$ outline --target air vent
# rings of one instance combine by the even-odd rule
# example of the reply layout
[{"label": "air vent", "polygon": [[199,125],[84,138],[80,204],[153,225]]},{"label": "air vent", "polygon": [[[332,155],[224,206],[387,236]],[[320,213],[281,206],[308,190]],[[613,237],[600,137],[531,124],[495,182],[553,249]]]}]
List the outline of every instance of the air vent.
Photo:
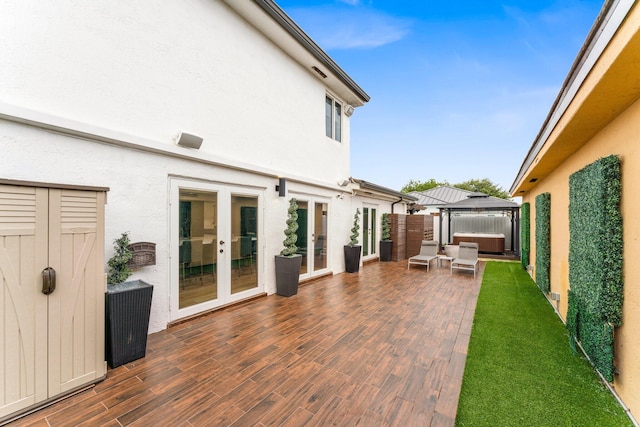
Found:
[{"label": "air vent", "polygon": [[533,178],[528,182],[532,183],[536,182],[538,180],[537,178]]},{"label": "air vent", "polygon": [[314,66],[311,68],[323,78],[327,78],[327,75],[316,66]]}]

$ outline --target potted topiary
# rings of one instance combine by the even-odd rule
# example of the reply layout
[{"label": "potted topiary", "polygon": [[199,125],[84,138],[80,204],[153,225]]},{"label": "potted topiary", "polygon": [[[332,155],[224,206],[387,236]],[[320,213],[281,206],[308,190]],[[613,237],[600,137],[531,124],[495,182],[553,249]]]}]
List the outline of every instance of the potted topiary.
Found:
[{"label": "potted topiary", "polygon": [[351,273],[358,272],[360,263],[361,247],[358,243],[359,231],[359,218],[360,212],[357,208],[354,218],[354,222],[351,231],[350,241],[349,244],[344,246],[345,266],[345,271]]},{"label": "potted topiary", "polygon": [[114,240],[114,254],[108,261],[107,290],[105,296],[105,347],[107,363],[113,368],[138,359],[145,356],[153,286],[140,280],[130,281],[125,281],[132,273],[128,265],[133,255],[129,247],[130,243],[128,233],[124,232],[119,238]]},{"label": "potted topiary", "polygon": [[276,294],[287,297],[297,294],[302,257],[297,251],[296,241],[297,241],[298,216],[297,212],[298,206],[295,198],[291,198],[289,203],[287,225],[286,229],[284,230],[285,238],[283,242],[284,247],[279,255],[275,255],[276,277]]},{"label": "potted topiary", "polygon": [[392,255],[392,247],[393,243],[390,237],[389,214],[387,213],[382,214],[381,227],[382,228],[380,246],[380,261],[385,262],[391,261]]}]

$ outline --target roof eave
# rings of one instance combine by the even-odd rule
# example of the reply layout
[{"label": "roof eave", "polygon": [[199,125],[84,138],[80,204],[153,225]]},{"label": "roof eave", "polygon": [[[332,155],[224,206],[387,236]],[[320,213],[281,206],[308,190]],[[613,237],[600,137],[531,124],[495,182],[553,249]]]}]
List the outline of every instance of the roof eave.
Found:
[{"label": "roof eave", "polygon": [[571,67],[554,102],[547,115],[544,122],[527,154],[509,191],[512,197],[518,196],[534,187],[534,181],[530,183],[524,182],[528,172],[535,163],[536,159],[556,125],[567,109],[582,84],[615,33],[615,31],[605,31],[606,26],[613,26],[616,30],[620,25],[636,0],[606,0],[587,37]]},{"label": "roof eave", "polygon": [[[362,105],[370,100],[370,96],[325,52],[272,0],[252,0],[257,5],[273,19],[283,29],[291,36],[309,53],[324,66],[359,99]],[[235,1],[229,3],[235,3]]]},{"label": "roof eave", "polygon": [[387,196],[390,198],[408,202],[415,202],[419,199],[414,196],[394,190],[375,184],[359,179],[352,178],[349,180],[353,183],[358,184],[359,188],[354,188],[353,190],[356,194],[371,195],[377,194]]}]

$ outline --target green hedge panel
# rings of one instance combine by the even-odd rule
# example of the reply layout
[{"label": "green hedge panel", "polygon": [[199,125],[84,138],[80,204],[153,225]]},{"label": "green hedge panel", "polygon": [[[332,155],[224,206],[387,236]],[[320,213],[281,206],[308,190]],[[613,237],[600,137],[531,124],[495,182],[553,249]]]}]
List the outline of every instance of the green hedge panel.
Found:
[{"label": "green hedge panel", "polygon": [[587,309],[579,311],[577,324],[578,328],[578,337],[584,350],[589,356],[593,364],[608,382],[613,382],[615,369],[613,364],[614,354],[614,327],[608,323],[603,323],[601,317],[596,313],[592,313]]},{"label": "green hedge panel", "polygon": [[577,350],[576,341],[579,341],[578,334],[578,321],[579,303],[574,291],[568,290],[568,309],[567,313],[566,326],[568,330],[569,334],[570,344],[571,348],[575,351]]},{"label": "green hedge panel", "polygon": [[546,294],[550,291],[550,243],[551,197],[550,193],[544,193],[537,196],[535,200],[536,218],[535,222],[536,260],[536,282],[541,291]]},{"label": "green hedge panel", "polygon": [[590,312],[597,313],[605,320],[616,326],[620,326],[623,299],[622,256],[622,220],[619,208],[620,200],[620,169],[618,156],[610,156],[599,160],[570,176],[570,204],[569,208],[570,226],[569,278],[571,287],[587,305]]},{"label": "green hedge panel", "polygon": [[570,228],[569,269],[570,292],[567,325],[571,336],[578,340],[594,365],[609,382],[613,380],[614,327],[622,324],[623,287],[622,266],[622,219],[620,211],[621,183],[620,163],[617,156],[608,156],[597,161],[570,176],[569,212]]},{"label": "green hedge panel", "polygon": [[522,216],[521,225],[521,261],[523,269],[526,269],[529,264],[530,246],[530,203],[526,202],[521,205],[521,212]]}]

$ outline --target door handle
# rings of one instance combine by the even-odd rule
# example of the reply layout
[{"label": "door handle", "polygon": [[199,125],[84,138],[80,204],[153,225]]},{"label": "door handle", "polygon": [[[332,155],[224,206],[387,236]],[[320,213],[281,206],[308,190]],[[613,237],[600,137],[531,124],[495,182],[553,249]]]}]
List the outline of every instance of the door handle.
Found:
[{"label": "door handle", "polygon": [[219,245],[223,245],[226,243],[222,240],[221,239],[219,243],[221,244]]},{"label": "door handle", "polygon": [[43,283],[42,288],[42,294],[49,295],[55,291],[56,285],[56,279],[55,270],[50,267],[46,267],[42,272]]}]

